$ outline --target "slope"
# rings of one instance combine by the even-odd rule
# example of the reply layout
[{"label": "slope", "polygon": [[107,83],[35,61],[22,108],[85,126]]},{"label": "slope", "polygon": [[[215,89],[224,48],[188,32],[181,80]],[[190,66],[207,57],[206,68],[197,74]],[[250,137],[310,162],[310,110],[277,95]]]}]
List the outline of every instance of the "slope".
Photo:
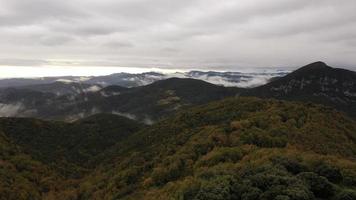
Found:
[{"label": "slope", "polygon": [[57,190],[56,183],[63,181],[61,177],[52,170],[42,163],[33,159],[30,155],[25,154],[20,147],[15,144],[0,131],[0,199],[3,200],[35,199],[41,199],[41,197]]},{"label": "slope", "polygon": [[0,129],[7,137],[35,159],[53,167],[65,176],[70,176],[79,177],[91,167],[88,163],[90,159],[129,135],[145,126],[135,121],[115,115],[109,114],[98,114],[73,123],[69,123],[52,121],[46,121],[29,118],[0,118]]},{"label": "slope", "polygon": [[93,173],[84,179],[79,188],[78,195],[81,199],[193,199],[197,200],[262,199],[321,199],[355,197],[356,175],[356,122],[329,108],[312,104],[259,99],[255,98],[231,98],[202,106],[196,107],[178,114],[132,135],[109,150],[105,154],[107,160]]},{"label": "slope", "polygon": [[124,90],[120,90],[119,94],[113,95],[109,95],[105,93],[99,92],[102,98],[96,97],[67,108],[63,113],[69,113],[66,115],[75,115],[75,113],[82,113],[85,115],[89,115],[96,112],[113,113],[121,115],[150,124],[151,123],[169,115],[175,112],[179,109],[183,109],[194,105],[198,105],[233,96],[238,95],[242,89],[236,88],[230,88],[211,84],[203,81],[191,79],[186,79],[172,78],[166,80],[158,81],[152,84],[140,87],[132,88]]},{"label": "slope", "polygon": [[79,82],[66,82],[56,81],[56,82],[44,84],[29,85],[16,87],[18,89],[25,89],[47,93],[52,93],[58,95],[56,96],[65,95],[69,95],[69,94],[73,95],[77,95],[83,93],[91,92],[95,92],[101,89],[101,85],[92,85]]}]

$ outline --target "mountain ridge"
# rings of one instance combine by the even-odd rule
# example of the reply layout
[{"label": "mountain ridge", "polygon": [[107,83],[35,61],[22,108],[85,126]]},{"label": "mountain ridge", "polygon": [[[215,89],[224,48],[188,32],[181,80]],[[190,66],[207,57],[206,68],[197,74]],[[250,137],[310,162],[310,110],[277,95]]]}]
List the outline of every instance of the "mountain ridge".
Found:
[{"label": "mountain ridge", "polygon": [[[180,78],[171,78],[160,80],[148,85],[130,88],[126,88],[121,86],[110,86],[102,88],[98,87],[90,91],[91,85],[86,88],[79,88],[79,94],[76,88],[73,89],[71,83],[55,83],[65,90],[69,90],[68,94],[58,95],[53,92],[49,92],[54,89],[42,91],[35,89],[31,90],[32,85],[25,89],[18,88],[8,89],[2,89],[0,93],[0,115],[5,116],[36,117],[41,118],[71,121],[98,113],[113,113],[124,116],[151,124],[159,119],[167,116],[179,109],[184,109],[196,105],[233,96],[255,96],[265,98],[276,98],[280,99],[306,101],[327,105],[348,113],[351,117],[356,117],[356,79],[355,72],[347,70],[329,67],[324,62],[316,62],[305,66],[287,75],[272,80],[265,85],[254,88],[247,88],[225,87],[215,85],[198,79]],[[40,85],[40,88],[46,87],[48,85]]]},{"label": "mountain ridge", "polygon": [[132,74],[133,73],[117,73],[101,76],[89,76],[85,77],[77,76],[45,77],[39,78],[10,78],[0,79],[0,88],[7,87],[19,87],[33,85],[50,84],[55,82],[72,83],[77,83],[93,85],[100,85],[103,87],[111,85],[116,85],[126,87],[134,87],[147,85],[159,80],[162,80],[174,77],[181,78],[189,78],[203,80],[215,84],[228,86],[249,87],[264,84],[271,78],[285,75],[289,71],[275,71],[272,70],[268,71],[246,72],[232,72],[202,71],[194,71],[170,73],[148,72]]},{"label": "mountain ridge", "polygon": [[356,72],[344,69],[336,68],[331,67],[322,62],[316,62],[298,69],[295,71],[283,77],[281,77],[264,85],[246,91],[243,95],[270,98],[274,98],[290,100],[310,101],[316,103],[327,105],[348,113],[351,117],[356,117]]}]

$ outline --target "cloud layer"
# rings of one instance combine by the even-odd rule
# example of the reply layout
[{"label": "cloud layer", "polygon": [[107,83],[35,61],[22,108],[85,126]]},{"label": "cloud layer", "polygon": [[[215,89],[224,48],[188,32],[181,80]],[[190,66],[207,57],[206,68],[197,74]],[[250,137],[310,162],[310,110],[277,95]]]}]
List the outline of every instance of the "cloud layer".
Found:
[{"label": "cloud layer", "polygon": [[356,68],[356,11],[356,1],[352,0],[337,1],[333,0],[227,0],[221,1],[209,0],[104,0],[0,0],[0,66],[105,66],[183,68],[226,70],[237,70],[248,67],[297,67],[320,59],[338,67]]}]

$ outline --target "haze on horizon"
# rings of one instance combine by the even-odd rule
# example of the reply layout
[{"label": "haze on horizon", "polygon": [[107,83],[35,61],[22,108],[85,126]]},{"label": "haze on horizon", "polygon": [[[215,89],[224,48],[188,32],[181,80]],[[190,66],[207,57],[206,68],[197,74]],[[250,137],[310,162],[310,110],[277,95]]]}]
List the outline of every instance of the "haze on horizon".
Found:
[{"label": "haze on horizon", "polygon": [[73,75],[101,75],[119,71],[132,72],[144,72],[153,69],[165,71],[197,69],[227,71],[255,70],[274,67],[293,69],[315,61],[322,60],[332,66],[356,70],[356,1],[352,0],[337,1],[333,0],[227,0],[221,1],[207,0],[88,0],[84,2],[80,0],[0,0],[0,65],[1,77],[31,76],[31,73],[47,75],[66,73],[73,73]]}]

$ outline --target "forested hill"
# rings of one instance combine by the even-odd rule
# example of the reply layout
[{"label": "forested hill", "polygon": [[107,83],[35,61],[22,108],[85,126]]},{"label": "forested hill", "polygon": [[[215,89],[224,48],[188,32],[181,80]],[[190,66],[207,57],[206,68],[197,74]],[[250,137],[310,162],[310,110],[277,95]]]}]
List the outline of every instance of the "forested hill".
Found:
[{"label": "forested hill", "polygon": [[51,166],[64,176],[73,176],[77,177],[86,171],[89,166],[88,162],[92,157],[97,155],[131,134],[146,126],[134,121],[120,116],[109,114],[98,114],[72,123],[68,123],[52,121],[46,121],[28,118],[0,118],[0,132],[4,133],[6,138],[34,159]]},{"label": "forested hill", "polygon": [[191,199],[199,200],[270,199],[352,199],[356,197],[356,122],[333,109],[312,104],[250,98],[231,98],[182,112],[134,134],[114,146],[105,153],[107,159],[96,170],[81,181],[78,188],[72,195],[76,195],[83,199]]},{"label": "forested hill", "polygon": [[[283,199],[300,200],[327,199],[347,200],[356,198],[356,121],[333,108],[309,103],[277,100],[252,97],[231,97],[226,99],[178,111],[173,115],[150,126],[143,125],[133,120],[110,114],[99,114],[70,123],[55,121],[47,121],[29,118],[0,118],[0,199],[62,199],[66,200],[107,199],[141,199],[230,200]],[[167,88],[180,89],[175,82]],[[160,86],[156,91],[161,92],[167,89]],[[142,95],[151,95],[138,88]],[[157,100],[152,96],[152,102]],[[183,97],[186,93],[178,94]],[[206,92],[200,88],[201,93]],[[194,102],[194,98],[188,100]]]}]

